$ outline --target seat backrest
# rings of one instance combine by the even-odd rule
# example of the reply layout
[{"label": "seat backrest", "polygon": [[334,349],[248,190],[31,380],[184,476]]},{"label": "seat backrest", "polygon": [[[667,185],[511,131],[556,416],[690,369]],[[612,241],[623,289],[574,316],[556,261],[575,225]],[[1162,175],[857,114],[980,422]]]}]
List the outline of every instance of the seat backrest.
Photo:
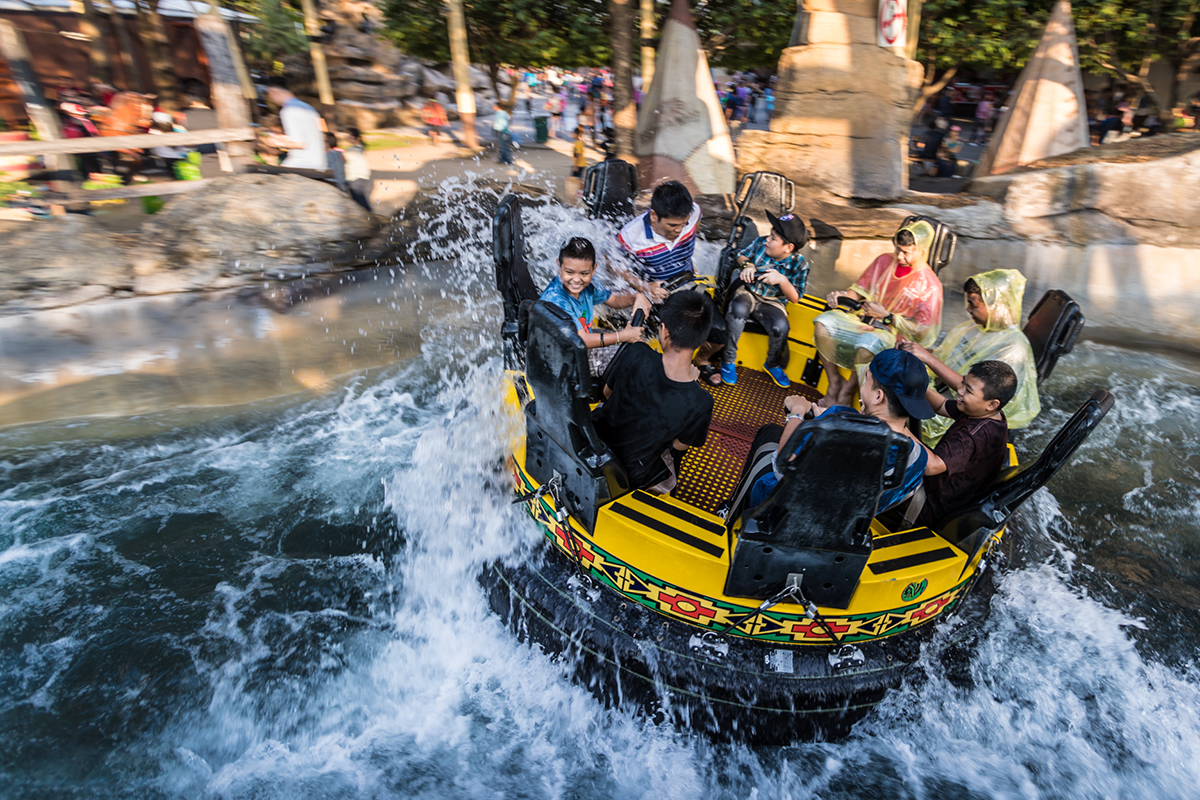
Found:
[{"label": "seat backrest", "polygon": [[767,210],[778,217],[794,209],[795,193],[795,183],[781,174],[761,171],[744,175],[735,194],[736,217],[750,217],[763,233],[770,229],[766,215]]},{"label": "seat backrest", "polygon": [[894,448],[907,454],[910,440],[894,432],[881,420],[854,413],[828,413],[802,424],[778,453],[777,464],[786,464],[783,477],[766,502],[741,514],[742,528],[727,577],[726,593],[734,596],[769,597],[783,588],[790,572],[806,573],[805,594],[817,604],[846,608],[872,550],[870,523],[875,515],[880,494],[903,480],[902,467],[891,476],[884,476],[888,453]]},{"label": "seat backrest", "polygon": [[957,236],[947,225],[931,217],[923,215],[910,215],[904,219],[900,227],[902,228],[919,221],[925,221],[934,228],[934,239],[930,251],[929,263],[934,272],[938,273],[950,263],[956,250]]},{"label": "seat backrest", "polygon": [[1058,432],[1036,461],[1004,471],[981,501],[932,527],[970,556],[987,541],[988,537],[1005,525],[1013,513],[1035,492],[1047,483],[1070,458],[1114,405],[1115,398],[1107,390],[1097,390]]},{"label": "seat backrest", "polygon": [[511,194],[502,199],[492,221],[493,256],[496,274],[496,284],[502,300],[504,319],[501,331],[504,350],[505,366],[509,369],[520,369],[523,363],[524,342],[519,333],[520,310],[523,303],[534,301],[540,294],[529,272],[524,252],[524,241],[521,214],[522,197]]},{"label": "seat backrest", "polygon": [[541,484],[550,481],[556,472],[562,476],[562,497],[571,514],[592,530],[599,506],[629,491],[629,481],[622,467],[594,429],[588,403],[592,382],[586,348],[577,334],[574,322],[564,310],[543,300],[529,304],[523,328],[529,333],[525,346],[526,379],[534,394],[534,401],[526,407],[526,471]]},{"label": "seat backrest", "polygon": [[738,268],[737,259],[738,253],[758,236],[756,225],[750,217],[742,216],[735,219],[734,225],[726,244],[720,252],[717,275],[717,297],[719,301],[718,308],[724,313]]},{"label": "seat backrest", "polygon": [[1085,324],[1085,317],[1078,303],[1061,290],[1052,289],[1043,296],[1030,314],[1023,331],[1030,342],[1035,360],[1039,385],[1050,376],[1060,357],[1071,352]]},{"label": "seat backrest", "polygon": [[583,199],[591,217],[607,219],[614,222],[622,221],[632,216],[635,211],[633,200],[637,193],[637,171],[634,165],[626,161],[618,159],[607,159],[588,168],[584,175],[583,190]]},{"label": "seat backrest", "polygon": [[770,230],[770,223],[766,215],[767,210],[778,217],[793,210],[795,199],[795,183],[780,174],[768,172],[756,172],[744,175],[734,196],[736,208],[733,226],[719,257],[717,281],[718,307],[724,308],[724,299],[722,295],[730,286],[736,267],[736,259],[738,251],[762,234]]}]

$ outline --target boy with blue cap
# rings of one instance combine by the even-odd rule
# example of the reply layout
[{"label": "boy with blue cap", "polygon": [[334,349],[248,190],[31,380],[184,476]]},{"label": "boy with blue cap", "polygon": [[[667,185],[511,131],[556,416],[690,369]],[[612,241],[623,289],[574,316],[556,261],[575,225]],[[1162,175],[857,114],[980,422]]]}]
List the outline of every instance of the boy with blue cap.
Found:
[{"label": "boy with blue cap", "polygon": [[931,419],[935,413],[927,398],[928,374],[916,356],[901,350],[889,349],[876,354],[868,367],[860,390],[861,412],[844,405],[821,406],[799,395],[788,396],[784,402],[787,415],[784,426],[768,425],[760,429],[750,451],[753,463],[748,463],[732,506],[736,510],[747,483],[750,487],[747,508],[753,508],[766,500],[783,475],[782,467],[774,462],[778,448],[790,438],[810,411],[816,416],[831,413],[859,414],[876,417],[909,440],[908,450],[889,457],[884,473],[889,475],[898,468],[903,470],[904,476],[900,486],[880,493],[877,513],[881,513],[911,496],[920,484],[929,461],[929,452],[911,430],[911,419]]}]

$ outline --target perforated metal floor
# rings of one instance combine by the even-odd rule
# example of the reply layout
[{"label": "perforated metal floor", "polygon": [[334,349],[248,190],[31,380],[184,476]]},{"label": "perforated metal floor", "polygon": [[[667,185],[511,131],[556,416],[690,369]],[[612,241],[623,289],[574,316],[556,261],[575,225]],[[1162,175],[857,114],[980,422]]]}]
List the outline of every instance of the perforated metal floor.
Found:
[{"label": "perforated metal floor", "polygon": [[755,434],[762,425],[773,423],[782,424],[784,418],[783,399],[790,394],[800,394],[816,401],[821,395],[807,385],[795,383],[788,389],[781,389],[764,373],[738,366],[738,381],[736,385],[704,386],[714,396],[714,408],[707,441],[703,448],[689,450],[682,463],[680,481],[671,495],[702,510],[714,512],[730,497],[736,485]]}]

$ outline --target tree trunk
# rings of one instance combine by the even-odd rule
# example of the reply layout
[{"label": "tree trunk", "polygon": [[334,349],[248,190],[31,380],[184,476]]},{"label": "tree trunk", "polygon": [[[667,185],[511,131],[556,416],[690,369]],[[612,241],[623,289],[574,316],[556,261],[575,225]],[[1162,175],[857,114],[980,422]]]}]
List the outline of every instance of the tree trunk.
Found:
[{"label": "tree trunk", "polygon": [[321,27],[314,0],[302,0],[301,4],[305,20],[305,28],[309,43],[310,56],[317,82],[318,96],[326,123],[336,130],[336,110],[323,45],[318,40],[321,36]]},{"label": "tree trunk", "polygon": [[100,26],[100,19],[92,0],[82,0],[82,17],[80,21],[81,32],[88,37],[89,61],[89,77],[91,81],[111,84],[113,80],[110,63],[111,59],[108,49],[108,41]]},{"label": "tree trunk", "polygon": [[919,36],[923,3],[923,0],[908,0],[906,15],[906,55],[911,60],[916,60],[916,53],[919,43]]},{"label": "tree trunk", "polygon": [[[464,143],[470,150],[478,150],[478,145],[475,126],[476,110],[473,91],[469,79],[470,62],[462,0],[449,0],[448,28],[456,88],[456,101],[464,135]],[[490,68],[494,87],[496,68],[493,64]]]},{"label": "tree trunk", "polygon": [[612,30],[614,86],[614,126],[616,130],[617,156],[625,160],[635,163],[634,138],[637,122],[632,90],[633,59],[634,0],[608,0]]},{"label": "tree trunk", "polygon": [[143,17],[137,3],[134,4],[140,38],[143,40],[149,58],[152,81],[157,95],[158,104],[168,111],[174,111],[181,107],[176,96],[177,77],[175,72],[165,25],[158,11],[158,0],[148,0],[148,13]]},{"label": "tree trunk", "polygon": [[643,96],[648,93],[655,69],[655,47],[654,42],[656,31],[655,0],[641,0],[641,62],[642,90]]},{"label": "tree trunk", "polygon": [[[941,78],[926,85],[921,89],[913,106],[913,113],[915,114],[919,112],[921,108],[928,99],[946,87],[955,76],[959,67],[955,66],[948,69],[944,72]],[[927,71],[926,81],[932,81],[932,77],[936,71],[930,66]]]},{"label": "tree trunk", "polygon": [[[211,79],[210,90],[212,105],[221,128],[232,129],[248,127],[250,123],[247,101],[243,93],[236,66],[238,55],[228,23],[219,15],[214,6],[210,6],[209,11],[194,18],[194,23],[207,59]],[[228,142],[225,147],[235,172],[239,172],[253,156],[253,148],[246,142]]]}]

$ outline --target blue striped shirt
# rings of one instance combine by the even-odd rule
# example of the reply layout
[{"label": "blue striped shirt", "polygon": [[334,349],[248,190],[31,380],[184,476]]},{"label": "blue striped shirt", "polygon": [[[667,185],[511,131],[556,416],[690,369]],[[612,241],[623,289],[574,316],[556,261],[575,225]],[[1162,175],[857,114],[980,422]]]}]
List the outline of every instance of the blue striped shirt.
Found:
[{"label": "blue striped shirt", "polygon": [[701,211],[698,204],[693,203],[692,210],[684,227],[678,238],[673,243],[654,232],[650,224],[649,211],[636,217],[626,224],[618,234],[618,241],[624,250],[634,257],[636,264],[636,272],[644,279],[652,281],[668,280],[686,272],[693,272],[693,258]]}]

